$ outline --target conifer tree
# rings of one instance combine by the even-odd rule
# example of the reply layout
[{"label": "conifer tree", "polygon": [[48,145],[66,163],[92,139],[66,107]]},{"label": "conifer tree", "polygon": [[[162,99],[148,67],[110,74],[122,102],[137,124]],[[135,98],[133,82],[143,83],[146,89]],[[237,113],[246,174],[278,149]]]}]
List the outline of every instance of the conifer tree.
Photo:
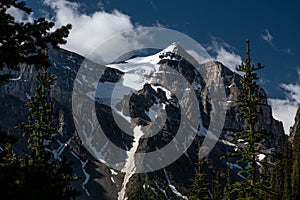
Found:
[{"label": "conifer tree", "polygon": [[189,194],[189,200],[207,200],[211,198],[209,198],[208,189],[208,185],[206,181],[205,175],[203,171],[203,169],[204,159],[199,159],[198,164],[198,172],[195,176],[194,180],[193,181],[191,190]]},{"label": "conifer tree", "polygon": [[11,8],[19,9],[20,12],[24,12],[24,15],[29,16],[32,11],[31,9],[27,7],[23,1],[11,0],[0,0],[0,28],[1,26],[0,36],[0,87],[4,82],[8,81],[11,76],[8,70],[18,70],[18,64],[23,63],[32,64],[37,67],[48,66],[48,58],[42,51],[50,44],[57,49],[59,44],[65,44],[66,42],[65,38],[68,36],[71,25],[63,26],[53,31],[51,31],[55,24],[54,23],[43,18],[37,19],[31,22],[20,22],[15,20],[13,16],[9,14],[8,10]]},{"label": "conifer tree", "polygon": [[291,183],[292,187],[292,198],[295,200],[299,199],[300,197],[299,186],[300,188],[299,179],[299,166],[300,162],[299,164],[299,159],[295,159],[293,164],[292,173],[292,185]]},{"label": "conifer tree", "polygon": [[259,129],[257,125],[259,113],[258,109],[260,105],[261,106],[265,105],[266,99],[259,92],[259,87],[256,82],[258,78],[256,72],[264,67],[260,64],[256,65],[258,66],[251,65],[250,52],[250,42],[251,41],[247,40],[247,54],[245,60],[245,62],[238,66],[236,70],[243,72],[244,74],[241,80],[241,92],[239,96],[237,101],[239,104],[239,110],[242,115],[242,118],[245,122],[245,129],[242,131],[237,133],[237,138],[244,140],[244,147],[237,150],[237,154],[240,158],[237,163],[246,165],[240,170],[240,174],[241,173],[247,174],[247,178],[245,181],[235,182],[233,191],[237,194],[238,199],[261,199],[268,194],[268,192],[272,193],[269,183],[267,182],[259,171],[259,162],[257,157],[261,150],[258,144],[269,138],[263,130]]},{"label": "conifer tree", "polygon": [[[45,199],[45,194],[47,199],[74,199],[79,193],[70,187],[70,183],[77,179],[73,174],[73,169],[67,162],[63,160],[56,162],[52,160],[52,156],[50,152],[52,148],[50,144],[53,139],[52,135],[55,130],[55,126],[53,122],[53,117],[54,113],[52,100],[50,98],[51,86],[56,78],[53,74],[47,72],[46,67],[43,67],[41,71],[36,74],[36,78],[38,83],[34,97],[28,102],[27,106],[30,112],[27,123],[20,124],[19,128],[23,129],[25,134],[28,138],[28,145],[30,152],[30,156],[25,156],[25,166],[27,171],[25,179],[23,179],[24,183],[24,192],[23,196],[29,199]],[[42,182],[40,181],[41,177],[43,178]]]},{"label": "conifer tree", "polygon": [[282,193],[282,199],[289,200],[293,199],[292,198],[291,192],[292,193],[291,181],[292,167],[293,157],[292,146],[290,142],[287,140],[285,144],[283,161],[284,165],[283,172],[283,179],[282,177],[278,177],[280,180],[277,181],[283,181],[283,191],[277,191]]},{"label": "conifer tree", "polygon": [[131,200],[146,200],[144,199],[151,200],[165,200],[166,198],[162,191],[157,188],[159,188],[163,187],[163,185],[159,185],[160,183],[157,179],[154,181],[151,180],[147,178],[142,182],[140,178],[140,176],[138,179],[131,188],[127,195],[128,199]]},{"label": "conifer tree", "polygon": [[222,199],[222,191],[221,176],[220,171],[217,171],[215,175],[215,177],[213,181],[212,194],[213,192],[213,200],[218,200]]},{"label": "conifer tree", "polygon": [[232,183],[231,174],[231,170],[229,166],[227,166],[226,175],[226,185],[224,189],[223,196],[223,198],[221,199],[225,200],[229,200],[233,199],[232,190]]},{"label": "conifer tree", "polygon": [[282,180],[284,176],[286,164],[284,163],[287,161],[286,158],[286,153],[282,143],[282,137],[278,137],[276,142],[277,144],[278,149],[277,150],[274,163],[275,163],[271,170],[270,184],[271,184],[273,189],[275,193],[274,198],[276,197],[278,199],[282,199],[283,195],[284,185],[285,182]]}]

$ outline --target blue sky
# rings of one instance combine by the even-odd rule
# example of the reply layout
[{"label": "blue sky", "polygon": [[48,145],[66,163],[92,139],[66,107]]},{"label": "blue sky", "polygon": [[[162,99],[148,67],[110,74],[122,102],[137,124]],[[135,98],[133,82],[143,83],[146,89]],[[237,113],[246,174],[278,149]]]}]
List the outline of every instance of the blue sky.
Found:
[{"label": "blue sky", "polygon": [[[216,58],[220,52],[215,49],[222,49],[234,56],[230,57],[237,60],[238,56],[243,58],[245,54],[245,41],[248,37],[251,42],[252,57],[253,63],[261,62],[266,67],[259,72],[260,84],[266,91],[270,99],[275,117],[285,122],[285,128],[287,133],[288,126],[292,125],[295,111],[300,102],[300,82],[299,78],[300,68],[300,1],[295,0],[291,1],[268,0],[262,1],[255,0],[251,1],[231,0],[205,0],[199,1],[185,0],[181,1],[161,0],[153,0],[149,1],[143,0],[84,0],[80,1],[72,0],[24,0],[28,5],[33,8],[35,16],[45,15],[54,20],[60,25],[69,21],[74,24],[74,35],[83,35],[79,22],[94,24],[102,27],[98,37],[103,39],[109,35],[125,29],[140,26],[161,26],[181,32],[193,38],[210,51]],[[76,43],[76,38],[72,35],[70,39],[70,45],[66,48],[82,54],[86,53],[77,47],[81,45]],[[112,27],[112,25],[118,26],[118,28]]]}]

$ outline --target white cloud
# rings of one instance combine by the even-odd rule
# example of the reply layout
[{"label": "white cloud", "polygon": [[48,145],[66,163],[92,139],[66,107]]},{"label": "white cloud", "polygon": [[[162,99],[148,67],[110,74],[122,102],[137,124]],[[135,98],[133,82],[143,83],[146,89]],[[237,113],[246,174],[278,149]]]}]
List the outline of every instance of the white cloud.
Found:
[{"label": "white cloud", "polygon": [[110,13],[103,11],[97,11],[89,15],[79,12],[79,4],[73,2],[69,2],[65,0],[45,0],[44,3],[50,6],[55,11],[55,21],[57,27],[68,24],[68,23],[72,24],[72,29],[67,40],[67,44],[63,48],[73,51],[84,56],[87,56],[89,52],[97,47],[97,52],[94,52],[92,56],[89,54],[89,58],[95,59],[95,61],[102,61],[107,62],[111,61],[118,52],[123,52],[133,47],[133,45],[137,49],[143,46],[137,42],[130,41],[127,36],[121,36],[117,37],[115,42],[108,44],[104,42],[114,35],[126,31],[132,30],[135,28],[131,21],[129,16],[115,10]]},{"label": "white cloud", "polygon": [[289,131],[291,126],[293,126],[294,122],[294,117],[295,117],[298,106],[296,102],[291,102],[290,100],[286,99],[268,99],[268,101],[272,107],[272,113],[274,118],[282,122],[284,127],[285,133],[285,134],[289,135]]},{"label": "white cloud", "polygon": [[[218,48],[216,60],[220,61],[221,62],[226,66],[230,68],[231,70],[236,72],[236,69],[237,65],[241,64],[242,61],[240,56],[237,54],[236,54],[233,52],[228,51],[222,47],[221,46],[219,50]],[[239,71],[238,73],[240,73]]]},{"label": "white cloud", "polygon": [[291,49],[292,48],[279,48],[275,45],[273,41],[274,39],[273,35],[271,35],[270,31],[267,29],[265,29],[261,34],[261,38],[271,46],[274,51],[286,53],[291,55],[295,55],[294,54]]},{"label": "white cloud", "polygon": [[242,63],[242,61],[241,56],[233,52],[234,48],[228,44],[215,37],[211,36],[212,40],[211,45],[209,45],[206,49],[214,54],[215,54],[214,59],[221,62],[222,63],[231,70],[237,73],[242,74],[242,73],[236,70],[236,67]]},{"label": "white cloud", "polygon": [[198,63],[202,64],[209,61],[214,60],[213,58],[206,56],[208,55],[203,55],[200,53],[192,49],[189,49],[185,51],[192,56]]},{"label": "white cloud", "polygon": [[283,122],[284,127],[286,135],[287,134],[289,134],[290,127],[294,124],[294,118],[296,114],[297,110],[300,105],[300,69],[298,69],[298,78],[299,76],[298,82],[294,84],[292,83],[288,84],[284,84],[284,83],[280,85],[282,89],[284,89],[286,94],[286,98],[284,99],[270,99],[268,100],[272,107],[273,115],[275,118]]},{"label": "white cloud", "polygon": [[288,94],[289,99],[294,100],[292,101],[299,102],[300,104],[300,85],[294,84],[281,84],[281,87],[286,91],[288,91],[287,96]]},{"label": "white cloud", "polygon": [[15,21],[18,22],[32,22],[33,20],[33,13],[27,14],[23,11],[17,8],[12,6],[13,7],[8,8],[6,12],[7,13],[14,17]]},{"label": "white cloud", "polygon": [[261,35],[261,38],[265,41],[271,45],[273,45],[273,37],[270,33],[268,29],[265,29]]}]

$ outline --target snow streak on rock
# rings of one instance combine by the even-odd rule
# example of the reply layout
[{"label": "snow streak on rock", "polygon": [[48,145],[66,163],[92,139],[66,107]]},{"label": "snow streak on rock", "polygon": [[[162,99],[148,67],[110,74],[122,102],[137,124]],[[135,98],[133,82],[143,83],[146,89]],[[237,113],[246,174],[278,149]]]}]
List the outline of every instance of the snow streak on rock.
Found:
[{"label": "snow streak on rock", "polygon": [[144,133],[141,131],[141,127],[139,126],[138,126],[134,128],[134,141],[132,147],[127,153],[128,157],[126,160],[125,166],[124,167],[121,171],[125,173],[125,174],[121,190],[118,194],[118,200],[122,200],[126,199],[125,196],[126,190],[126,186],[129,181],[129,180],[134,173],[136,169],[135,162],[135,154],[138,148],[139,142]]},{"label": "snow streak on rock", "polygon": [[57,143],[58,142],[60,146],[59,145],[58,149],[52,150],[52,151],[54,158],[54,159],[59,160],[61,160],[60,156],[63,152],[65,148],[67,145],[68,144],[62,143],[57,139]]},{"label": "snow streak on rock", "polygon": [[184,196],[178,191],[174,185],[172,185],[167,174],[166,170],[164,168],[163,170],[168,183],[168,185],[172,192],[178,197],[182,199],[188,200],[187,196]]},{"label": "snow streak on rock", "polygon": [[82,188],[86,194],[86,195],[90,197],[90,194],[88,190],[85,186],[86,186],[90,178],[90,173],[89,175],[85,169],[86,166],[88,162],[88,161],[87,159],[84,163],[72,150],[71,153],[76,159],[80,161],[82,168],[83,173],[85,176],[84,182],[81,185]]}]

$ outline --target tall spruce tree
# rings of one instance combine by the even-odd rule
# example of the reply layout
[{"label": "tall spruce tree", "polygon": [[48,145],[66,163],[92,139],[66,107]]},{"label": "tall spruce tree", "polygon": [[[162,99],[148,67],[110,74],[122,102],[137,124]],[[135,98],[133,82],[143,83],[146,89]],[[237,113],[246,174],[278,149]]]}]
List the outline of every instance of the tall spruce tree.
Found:
[{"label": "tall spruce tree", "polygon": [[210,199],[209,196],[208,190],[208,186],[205,175],[203,169],[204,161],[204,157],[203,159],[199,159],[198,164],[198,173],[196,174],[192,184],[191,190],[189,194],[189,200],[206,200]]},{"label": "tall spruce tree", "polygon": [[220,171],[217,171],[214,178],[213,183],[212,191],[213,199],[214,200],[221,200],[223,198],[223,194],[221,180],[221,176]]},{"label": "tall spruce tree", "polygon": [[231,200],[233,199],[232,190],[232,180],[231,175],[232,177],[230,166],[227,166],[226,175],[226,186],[225,186],[223,194],[223,198],[221,199],[226,200]]},{"label": "tall spruce tree", "polygon": [[55,76],[47,71],[46,67],[43,67],[36,75],[36,79],[38,83],[35,94],[27,104],[30,114],[26,123],[22,123],[17,127],[24,130],[24,135],[28,137],[28,147],[30,154],[21,157],[22,164],[21,167],[22,172],[19,178],[20,184],[20,192],[13,195],[21,195],[25,199],[59,199],[66,200],[73,199],[80,194],[70,187],[71,182],[78,179],[73,174],[73,170],[70,164],[63,160],[57,161],[53,160],[51,151],[52,149],[51,143],[54,139],[52,136],[55,130],[55,125],[53,121],[54,112],[53,107],[53,103],[50,97],[51,87],[56,78]]},{"label": "tall spruce tree", "polygon": [[275,162],[274,160],[274,165],[271,169],[270,183],[275,193],[274,198],[276,197],[276,199],[282,199],[284,194],[283,195],[284,186],[285,182],[281,180],[284,178],[286,164],[284,163],[287,161],[285,157],[285,151],[286,145],[284,149],[283,146],[283,142],[282,137],[278,137],[276,142],[277,144],[278,150],[277,148],[276,156],[274,156]]},{"label": "tall spruce tree", "polygon": [[162,189],[164,185],[157,179],[155,179],[155,181],[149,179],[149,177],[147,177],[142,181],[141,177],[139,175],[137,179],[133,184],[133,185],[127,195],[128,199],[131,200],[131,199],[136,200],[165,200],[167,194],[164,194],[164,192],[167,192],[163,189]]},{"label": "tall spruce tree", "polygon": [[[292,144],[287,140],[285,143],[284,154],[283,161],[284,165],[283,174],[283,183],[284,181],[283,187],[283,191],[277,191],[282,193],[282,199],[288,200],[292,200],[292,193],[291,180],[293,161],[293,157]],[[279,180],[276,182],[282,181],[282,177],[277,176]]]},{"label": "tall spruce tree", "polygon": [[260,94],[259,87],[256,82],[258,78],[256,71],[264,68],[260,63],[257,66],[251,65],[250,50],[250,41],[247,39],[247,52],[245,62],[238,66],[237,70],[244,73],[244,74],[240,82],[241,84],[241,92],[238,98],[239,108],[242,118],[245,122],[245,127],[243,131],[237,133],[237,138],[244,140],[244,147],[237,149],[237,155],[241,158],[236,162],[243,165],[240,173],[248,174],[246,180],[235,183],[233,190],[236,194],[238,199],[261,199],[272,191],[269,184],[262,175],[259,170],[259,166],[263,167],[262,161],[259,164],[258,155],[261,151],[259,143],[261,143],[268,138],[267,134],[262,130],[258,128],[259,107],[265,105],[266,100],[265,97]]}]

